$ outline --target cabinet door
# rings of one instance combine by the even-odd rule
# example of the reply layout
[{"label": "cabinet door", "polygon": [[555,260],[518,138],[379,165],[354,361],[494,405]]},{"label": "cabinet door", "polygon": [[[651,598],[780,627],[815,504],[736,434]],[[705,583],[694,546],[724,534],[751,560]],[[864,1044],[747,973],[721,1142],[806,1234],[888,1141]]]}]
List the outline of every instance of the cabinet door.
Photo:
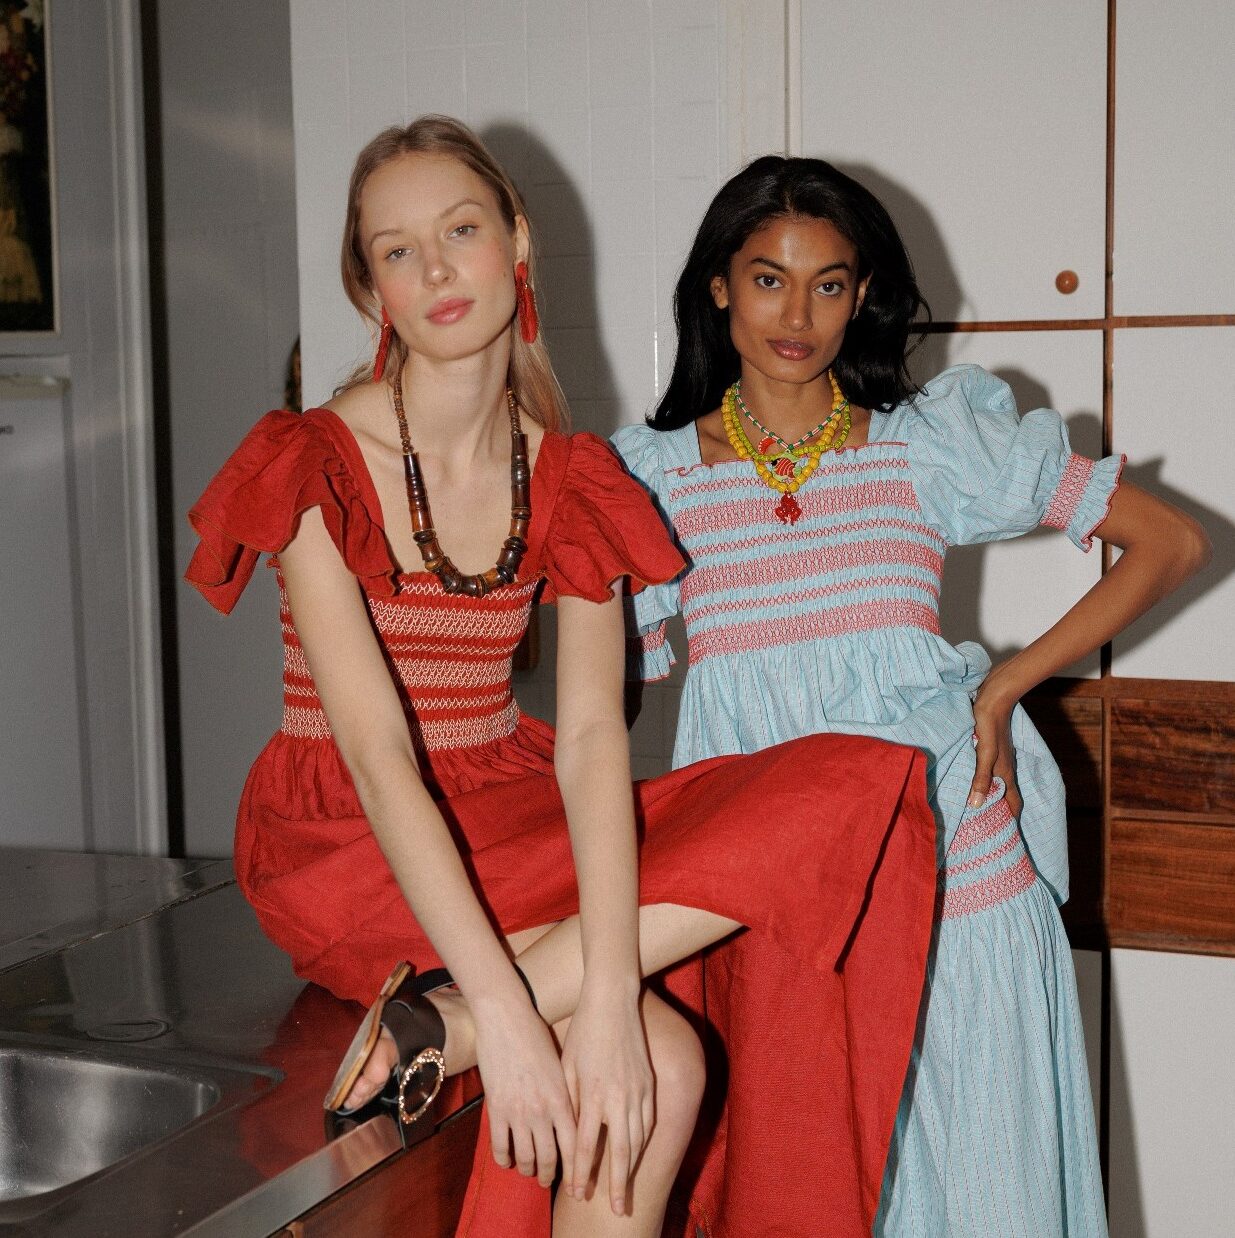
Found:
[{"label": "cabinet door", "polygon": [[1231,1233],[1235,1207],[1230,1106],[1235,1090],[1235,1060],[1230,1051],[1230,1031],[1235,1015],[1235,959],[1115,949],[1111,953],[1111,1033],[1109,1087],[1109,1232],[1119,1238],[1214,1238]]},{"label": "cabinet door", "polygon": [[1235,313],[1235,251],[1230,242],[1230,205],[1235,194],[1235,77],[1230,70],[1230,50],[1235,41],[1235,5],[1191,0],[1165,5],[1158,0],[1119,0],[1116,34],[1115,194],[1113,287],[1115,312],[1120,315]]},{"label": "cabinet door", "polygon": [[[801,57],[801,153],[829,159],[881,196],[904,236],[937,321],[1101,317],[1104,308],[1106,3],[1102,0],[1046,0],[1033,4],[1001,4],[990,9],[954,0],[924,0],[914,5],[802,4],[799,46],[790,31],[790,54]],[[1080,281],[1070,296],[1057,291],[1055,280],[1061,270],[1075,271]]]},{"label": "cabinet door", "polygon": [[1235,544],[1235,513],[1232,509],[1232,477],[1235,473],[1235,453],[1229,434],[1229,410],[1235,406],[1235,328],[1201,327],[1194,328],[1126,329],[1116,332],[1113,401],[1114,446],[1129,456],[1125,477],[1190,511],[1206,528],[1215,548],[1211,566],[1114,640],[1112,671],[1118,676],[1235,681],[1235,648],[1229,638],[1235,602],[1235,577],[1231,570]]},{"label": "cabinet door", "polygon": [[6,723],[4,743],[0,744],[0,816],[5,844],[70,849],[86,847],[80,743],[81,711],[78,688],[79,644],[73,618],[78,609],[70,540],[72,530],[66,472],[63,389],[59,382],[0,378],[0,614],[0,716]]},{"label": "cabinet door", "polygon": [[[947,555],[941,610],[943,633],[950,641],[979,640],[996,660],[1021,648],[1048,629],[1101,576],[1100,550],[1082,553],[1056,530],[1044,529],[1010,541],[951,549]],[[1064,415],[1074,450],[1093,457],[1101,453],[1102,341],[1099,330],[972,333],[931,336],[913,357],[915,376],[922,382],[943,365],[964,362],[978,363],[1009,383],[1022,413],[1036,407],[1054,407]],[[1099,665],[1096,653],[1060,673],[1066,676],[1097,676]]]}]

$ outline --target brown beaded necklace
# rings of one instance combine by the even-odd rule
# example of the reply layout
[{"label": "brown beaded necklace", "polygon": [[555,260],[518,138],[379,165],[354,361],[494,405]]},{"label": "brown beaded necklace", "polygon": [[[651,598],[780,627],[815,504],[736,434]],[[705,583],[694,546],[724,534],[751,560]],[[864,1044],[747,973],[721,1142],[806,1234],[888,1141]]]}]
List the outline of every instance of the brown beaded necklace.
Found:
[{"label": "brown beaded necklace", "polygon": [[481,597],[494,589],[513,583],[527,548],[526,538],[531,515],[530,494],[531,472],[528,461],[526,435],[521,431],[518,407],[512,391],[507,387],[506,395],[511,427],[511,490],[512,498],[510,530],[494,567],[481,574],[463,575],[442,550],[433,525],[427,492],[417,455],[411,444],[403,402],[400,369],[393,382],[393,404],[398,422],[405,468],[405,478],[414,538],[427,570],[437,576],[446,593]]}]

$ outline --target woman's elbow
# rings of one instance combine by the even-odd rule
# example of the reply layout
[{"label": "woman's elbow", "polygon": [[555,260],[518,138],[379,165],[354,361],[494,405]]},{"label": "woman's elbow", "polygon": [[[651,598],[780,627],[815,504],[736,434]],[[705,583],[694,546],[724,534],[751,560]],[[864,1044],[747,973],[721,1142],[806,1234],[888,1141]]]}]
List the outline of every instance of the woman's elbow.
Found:
[{"label": "woman's elbow", "polygon": [[1208,565],[1212,557],[1212,544],[1204,527],[1189,514],[1176,510],[1174,522],[1175,559],[1177,563],[1181,581],[1190,578]]}]

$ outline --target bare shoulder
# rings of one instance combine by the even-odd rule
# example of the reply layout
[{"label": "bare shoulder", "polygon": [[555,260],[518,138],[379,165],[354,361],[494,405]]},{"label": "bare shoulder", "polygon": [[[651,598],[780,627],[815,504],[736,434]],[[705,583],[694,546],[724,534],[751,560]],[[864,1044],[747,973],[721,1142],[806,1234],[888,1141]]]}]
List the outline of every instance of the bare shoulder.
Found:
[{"label": "bare shoulder", "polygon": [[397,436],[394,431],[395,419],[388,386],[384,383],[359,383],[340,392],[322,406],[341,419],[359,443],[372,443],[388,447]]}]

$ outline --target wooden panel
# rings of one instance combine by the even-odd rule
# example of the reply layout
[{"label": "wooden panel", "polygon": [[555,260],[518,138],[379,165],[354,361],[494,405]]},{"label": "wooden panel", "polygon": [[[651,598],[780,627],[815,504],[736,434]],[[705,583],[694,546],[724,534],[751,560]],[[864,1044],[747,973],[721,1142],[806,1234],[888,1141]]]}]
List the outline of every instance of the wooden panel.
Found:
[{"label": "wooden panel", "polygon": [[1112,821],[1107,908],[1112,944],[1235,954],[1235,829],[1184,822]]},{"label": "wooden panel", "polygon": [[1101,948],[1106,936],[1103,921],[1103,884],[1102,699],[1068,693],[1068,681],[1054,681],[1025,699],[1024,706],[1060,766],[1067,793],[1069,861],[1071,895],[1061,912],[1072,944],[1079,948]]},{"label": "wooden panel", "polygon": [[398,1234],[402,1238],[450,1238],[455,1232],[472,1163],[480,1119],[480,1106],[478,1102],[441,1127],[434,1135],[382,1164],[287,1227],[277,1238],[368,1238],[382,1234]]},{"label": "wooden panel", "polygon": [[1214,700],[1196,701],[1124,698],[1112,700],[1111,793],[1112,814],[1121,815],[1124,811],[1229,816],[1235,826],[1235,702]]},{"label": "wooden panel", "polygon": [[1094,697],[1068,694],[1060,695],[1045,689],[1029,695],[1024,702],[1025,708],[1046,742],[1060,767],[1066,785],[1069,814],[1084,812],[1100,814],[1103,806],[1102,777],[1102,701]]}]

